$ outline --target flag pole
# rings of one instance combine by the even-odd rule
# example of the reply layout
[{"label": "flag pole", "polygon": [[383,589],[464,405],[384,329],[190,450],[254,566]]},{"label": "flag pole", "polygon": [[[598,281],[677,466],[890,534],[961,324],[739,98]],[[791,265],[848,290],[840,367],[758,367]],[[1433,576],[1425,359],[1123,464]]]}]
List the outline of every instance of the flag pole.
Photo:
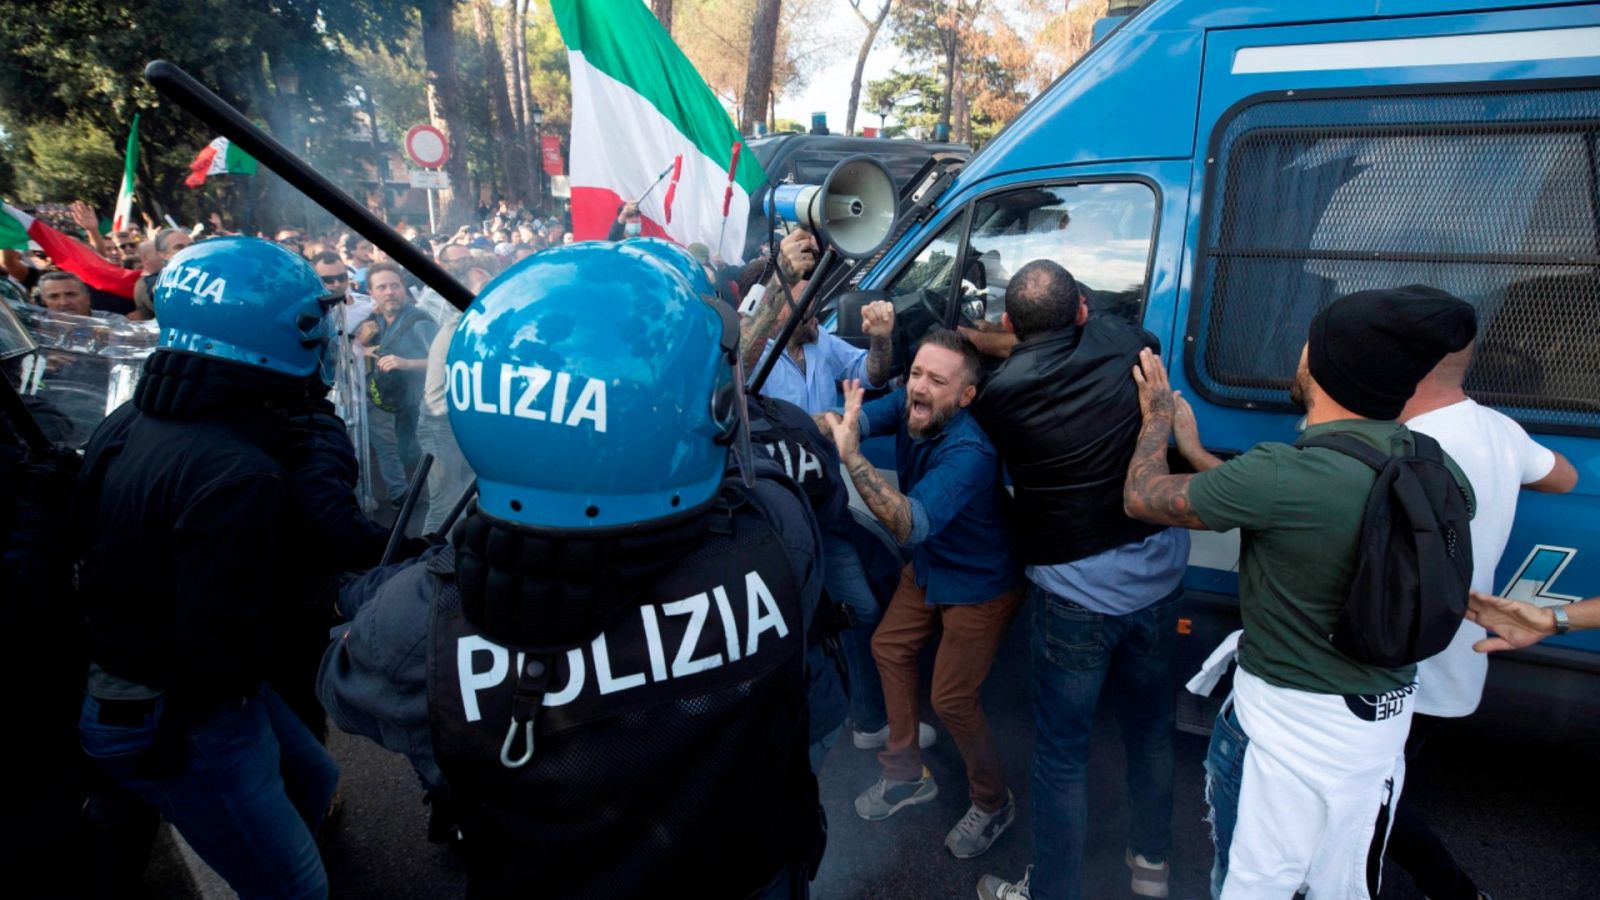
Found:
[{"label": "flag pole", "polygon": [[722,222],[717,245],[717,253],[720,259],[722,254],[736,173],[743,140],[736,138],[731,148],[731,160],[728,171],[728,181],[725,191],[722,208]]},{"label": "flag pole", "polygon": [[674,170],[674,163],[669,163],[660,173],[650,186],[638,199],[633,202],[636,207],[641,204],[668,175]]}]

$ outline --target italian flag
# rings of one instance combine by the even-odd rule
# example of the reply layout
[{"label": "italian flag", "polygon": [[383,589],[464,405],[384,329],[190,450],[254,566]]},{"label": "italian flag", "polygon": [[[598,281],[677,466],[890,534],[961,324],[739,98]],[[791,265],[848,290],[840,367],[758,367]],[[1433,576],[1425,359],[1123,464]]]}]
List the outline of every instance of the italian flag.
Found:
[{"label": "italian flag", "polygon": [[60,269],[73,273],[83,280],[89,287],[129,299],[133,297],[135,284],[143,274],[140,269],[125,269],[102,258],[89,246],[8,204],[0,204],[0,249],[26,250],[30,239],[39,244],[42,249]]},{"label": "italian flag", "polygon": [[209,175],[229,174],[240,175],[255,175],[257,166],[256,161],[226,138],[217,138],[200,151],[196,158],[189,166],[191,174],[185,180],[185,184],[191,188],[201,188]]},{"label": "italian flag", "polygon": [[[767,177],[752,153],[734,151],[742,143],[736,127],[706,83],[641,0],[552,0],[553,14],[568,50],[572,89],[571,194],[574,234],[578,239],[604,239],[622,203],[642,198],[643,234],[666,237],[683,244],[702,242],[726,262],[742,261],[750,196]],[[664,172],[671,181],[654,187]]]},{"label": "italian flag", "polygon": [[138,130],[139,114],[134,114],[125,154],[125,166],[123,178],[117,199],[112,221],[112,230],[117,231],[126,229],[131,219],[131,208],[133,200],[135,176],[138,154]]}]

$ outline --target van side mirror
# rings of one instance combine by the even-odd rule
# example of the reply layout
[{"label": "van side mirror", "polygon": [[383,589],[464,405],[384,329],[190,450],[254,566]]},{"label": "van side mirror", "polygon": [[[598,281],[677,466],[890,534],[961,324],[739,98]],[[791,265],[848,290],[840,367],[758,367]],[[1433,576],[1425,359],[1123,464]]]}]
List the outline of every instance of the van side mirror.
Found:
[{"label": "van side mirror", "polygon": [[864,337],[861,312],[863,307],[872,302],[891,299],[887,292],[879,290],[850,291],[839,296],[836,303],[837,317],[834,335],[844,339]]}]

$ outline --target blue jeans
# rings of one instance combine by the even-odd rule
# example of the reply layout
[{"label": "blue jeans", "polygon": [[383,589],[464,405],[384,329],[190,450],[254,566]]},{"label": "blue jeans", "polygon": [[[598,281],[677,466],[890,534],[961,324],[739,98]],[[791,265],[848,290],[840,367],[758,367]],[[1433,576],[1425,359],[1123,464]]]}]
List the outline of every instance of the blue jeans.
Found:
[{"label": "blue jeans", "polygon": [[1210,740],[1205,766],[1207,772],[1206,793],[1214,847],[1214,857],[1210,887],[1213,900],[1220,898],[1228,867],[1228,851],[1237,819],[1245,754],[1249,740],[1239,723],[1230,698],[1219,712]]},{"label": "blue jeans", "polygon": [[186,755],[182,768],[174,775],[153,779],[136,774],[138,757],[153,744],[163,709],[160,701],[138,726],[101,724],[101,702],[86,694],[80,721],[80,734],[84,750],[110,777],[159,809],[197,853],[245,900],[257,897],[327,897],[328,883],[313,833],[325,816],[338,780],[338,769],[330,756],[276,694],[263,686],[254,696],[228,702],[200,718],[185,734]]},{"label": "blue jeans", "polygon": [[883,611],[869,585],[858,553],[849,539],[824,532],[823,539],[825,587],[832,601],[845,604],[852,614],[855,623],[840,636],[849,682],[849,716],[854,728],[864,732],[875,732],[888,725],[881,679],[871,649],[872,636],[883,616]]},{"label": "blue jeans", "polygon": [[1165,862],[1169,848],[1173,790],[1174,688],[1171,675],[1181,588],[1146,608],[1121,616],[1097,613],[1031,585],[1034,619],[1031,643],[1033,662],[1033,708],[1037,730],[1032,776],[1035,859],[1030,895],[1038,900],[1079,897],[1079,868],[1088,821],[1086,782],[1095,709],[1103,686],[1109,686],[1125,744],[1131,811],[1128,848],[1151,862]]},{"label": "blue jeans", "polygon": [[417,429],[418,439],[422,452],[430,453],[435,457],[427,476],[428,508],[421,533],[430,534],[438,530],[454,504],[472,481],[473,473],[454,437],[447,416],[432,416],[424,413],[419,415]]},{"label": "blue jeans", "polygon": [[[397,418],[395,413],[387,412],[368,401],[367,414],[369,441],[377,462],[379,477],[385,487],[388,499],[392,501],[401,497],[407,486],[406,468],[402,459],[397,428]],[[364,466],[368,461],[362,460]]]}]

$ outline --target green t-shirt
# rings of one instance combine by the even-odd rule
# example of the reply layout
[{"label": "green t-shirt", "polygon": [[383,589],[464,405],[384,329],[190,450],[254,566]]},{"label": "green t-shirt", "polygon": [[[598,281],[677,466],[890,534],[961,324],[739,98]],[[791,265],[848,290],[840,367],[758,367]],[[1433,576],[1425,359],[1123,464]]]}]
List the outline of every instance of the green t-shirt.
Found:
[{"label": "green t-shirt", "polygon": [[[1414,680],[1415,665],[1390,670],[1360,663],[1335,650],[1326,637],[1343,607],[1355,569],[1363,512],[1377,473],[1361,462],[1331,449],[1264,443],[1216,468],[1196,475],[1188,488],[1193,511],[1211,530],[1241,529],[1240,601],[1244,630],[1237,653],[1240,666],[1273,685],[1316,693],[1375,694],[1405,686]],[[1324,423],[1307,428],[1297,443],[1334,431],[1349,433],[1391,454],[1397,444],[1412,446],[1411,432],[1397,422],[1355,419]],[[1292,603],[1321,628],[1319,634],[1286,606]],[[1465,477],[1447,456],[1446,462],[1459,483],[1471,490]]]}]

